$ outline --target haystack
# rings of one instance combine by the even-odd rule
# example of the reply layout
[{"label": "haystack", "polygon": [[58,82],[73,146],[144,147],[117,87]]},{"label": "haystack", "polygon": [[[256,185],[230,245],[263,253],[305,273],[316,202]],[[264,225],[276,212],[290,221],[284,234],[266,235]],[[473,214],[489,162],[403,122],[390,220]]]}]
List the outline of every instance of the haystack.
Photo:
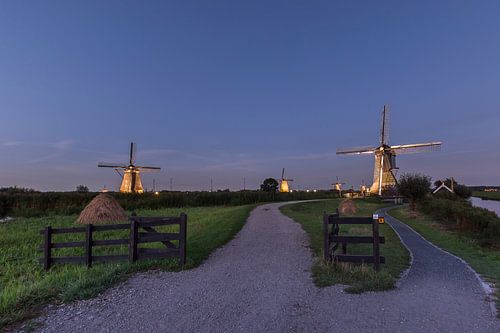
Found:
[{"label": "haystack", "polygon": [[111,195],[104,193],[102,193],[97,196],[84,208],[76,222],[76,223],[81,224],[97,224],[117,222],[127,221],[128,217],[125,211],[115,199]]},{"label": "haystack", "polygon": [[345,199],[341,201],[338,208],[341,215],[346,215],[344,214],[350,215],[355,214],[357,211],[357,207],[354,201],[350,199]]}]

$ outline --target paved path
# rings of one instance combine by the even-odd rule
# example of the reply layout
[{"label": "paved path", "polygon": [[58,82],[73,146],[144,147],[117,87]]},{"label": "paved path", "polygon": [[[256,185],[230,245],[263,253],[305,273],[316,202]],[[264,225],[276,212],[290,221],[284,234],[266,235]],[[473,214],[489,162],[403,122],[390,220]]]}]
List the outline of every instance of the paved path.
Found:
[{"label": "paved path", "polygon": [[268,204],[256,208],[251,214],[245,226],[235,239],[219,250],[198,268],[177,273],[163,272],[138,274],[119,286],[94,299],[59,307],[38,320],[44,325],[41,330],[49,332],[68,332],[73,331],[100,332],[104,331],[129,332],[326,332],[500,332],[500,321],[493,318],[483,291],[473,273],[459,260],[436,249],[393,219],[387,219],[400,233],[414,255],[413,266],[396,291],[355,295],[343,293],[341,285],[319,289],[313,285],[309,270],[313,261],[308,245],[307,237],[299,225],[279,212],[279,204]]}]

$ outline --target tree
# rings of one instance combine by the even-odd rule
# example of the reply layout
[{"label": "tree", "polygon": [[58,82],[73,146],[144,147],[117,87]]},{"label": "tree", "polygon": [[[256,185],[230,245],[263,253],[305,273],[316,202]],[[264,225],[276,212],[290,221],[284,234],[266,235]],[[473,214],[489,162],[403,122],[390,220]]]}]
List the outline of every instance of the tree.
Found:
[{"label": "tree", "polygon": [[79,185],[76,187],[76,191],[80,193],[87,193],[89,192],[89,188],[87,186],[83,185]]},{"label": "tree", "polygon": [[410,202],[410,208],[415,211],[416,202],[420,200],[425,198],[430,191],[431,183],[431,178],[427,176],[419,174],[403,174],[400,178],[397,187],[400,194],[407,198]]},{"label": "tree", "polygon": [[261,190],[267,192],[277,192],[279,184],[277,180],[273,178],[266,178],[260,186]]}]

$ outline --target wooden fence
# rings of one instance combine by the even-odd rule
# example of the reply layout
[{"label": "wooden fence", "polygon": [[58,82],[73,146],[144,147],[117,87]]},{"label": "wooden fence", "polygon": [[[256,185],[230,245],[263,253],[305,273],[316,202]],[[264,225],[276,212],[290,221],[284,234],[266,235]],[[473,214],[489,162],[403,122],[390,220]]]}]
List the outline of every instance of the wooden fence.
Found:
[{"label": "wooden fence", "polygon": [[[324,213],[323,222],[323,235],[324,233],[323,246],[324,260],[328,262],[342,262],[365,263],[373,263],[376,271],[380,271],[380,264],[385,262],[385,257],[380,255],[379,245],[385,243],[385,238],[379,235],[379,224],[382,220],[369,217],[340,217],[338,211],[334,214],[330,214]],[[339,236],[340,226],[344,224],[354,225],[352,224],[372,225],[372,236]],[[347,244],[362,244],[364,243],[373,244],[373,255],[347,255]],[[341,244],[342,248],[342,254],[337,254],[336,252]]]},{"label": "wooden fence", "polygon": [[[142,217],[134,216],[130,218],[131,222],[122,224],[98,225],[89,224],[83,227],[57,228],[53,228],[49,226],[40,231],[44,240],[41,249],[43,252],[43,257],[40,261],[46,271],[55,263],[82,263],[87,265],[87,267],[91,267],[93,262],[116,261],[127,260],[134,263],[137,260],[179,257],[180,264],[184,265],[186,261],[186,249],[187,215],[181,213],[179,217]],[[99,246],[107,246],[128,245],[128,253],[115,255],[93,255],[93,248]],[[129,230],[129,237],[124,239],[93,240],[95,233],[113,230]],[[84,256],[73,256],[59,257],[53,255],[52,250],[61,248],[84,248]],[[57,243],[53,242],[53,234],[79,234],[84,233],[85,238],[81,241],[61,242]],[[167,225],[179,225],[179,232],[175,233],[171,233],[157,232],[153,227]],[[160,242],[166,247],[161,249],[143,248],[139,247],[139,244],[147,243]],[[178,245],[171,242],[178,241]]]}]

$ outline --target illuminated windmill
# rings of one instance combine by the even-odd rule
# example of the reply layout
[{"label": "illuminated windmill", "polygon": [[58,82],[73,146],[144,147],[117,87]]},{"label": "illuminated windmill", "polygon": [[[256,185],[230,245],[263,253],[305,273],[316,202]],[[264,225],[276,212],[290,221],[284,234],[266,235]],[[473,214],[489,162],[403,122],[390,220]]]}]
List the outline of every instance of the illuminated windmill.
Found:
[{"label": "illuminated windmill", "polygon": [[[136,166],[135,163],[136,145],[131,141],[130,147],[130,154],[129,165],[125,165],[108,163],[99,163],[98,166],[99,167],[113,168],[119,173],[122,178],[122,182],[120,188],[120,192],[125,193],[144,193],[140,177],[140,173],[146,171],[151,171],[160,170],[160,167]],[[119,172],[123,169],[123,175]]]},{"label": "illuminated windmill", "polygon": [[339,181],[339,177],[337,175],[336,179],[336,183],[333,183],[332,185],[334,190],[337,191],[338,191],[339,197],[341,197],[342,190],[342,186],[346,184],[346,183]]},{"label": "illuminated windmill", "polygon": [[292,179],[286,179],[284,176],[285,168],[283,168],[282,171],[282,175],[280,180],[280,184],[279,191],[282,192],[289,192],[290,190],[288,182],[292,182],[294,180]]},{"label": "illuminated windmill", "polygon": [[377,193],[381,195],[383,190],[397,184],[396,175],[397,166],[396,165],[396,155],[401,154],[416,153],[428,151],[435,151],[440,149],[442,142],[435,142],[415,144],[397,145],[390,146],[388,142],[389,140],[389,111],[388,107],[384,105],[382,116],[382,122],[380,138],[380,145],[377,147],[367,147],[340,149],[337,150],[337,154],[351,155],[368,154],[374,154],[375,160],[373,183],[370,189],[370,193]]}]

